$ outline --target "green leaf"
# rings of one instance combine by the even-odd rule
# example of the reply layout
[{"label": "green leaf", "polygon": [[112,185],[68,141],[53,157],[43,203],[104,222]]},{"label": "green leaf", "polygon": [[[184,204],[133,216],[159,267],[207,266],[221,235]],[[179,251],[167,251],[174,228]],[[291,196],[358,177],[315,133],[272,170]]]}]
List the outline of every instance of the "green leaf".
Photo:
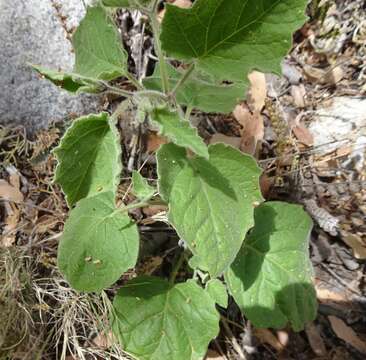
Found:
[{"label": "green leaf", "polygon": [[110,192],[105,192],[89,198],[81,200],[71,212],[69,218],[66,222],[58,251],[58,267],[73,288],[79,291],[100,291],[112,285],[126,271],[134,266],[137,260],[139,245],[139,237],[136,225],[130,219],[127,214],[116,210],[114,203],[114,194]]},{"label": "green leaf", "polygon": [[305,21],[305,8],[308,0],[196,0],[191,8],[183,9],[172,5],[166,4],[167,10],[163,21],[161,38],[163,49],[172,57],[182,60],[195,60],[198,68],[222,80],[245,81],[247,73],[255,68],[263,72],[280,72],[280,62],[291,46],[292,35]]},{"label": "green leaf", "polygon": [[155,188],[149,185],[146,179],[142,177],[140,173],[136,171],[133,171],[132,178],[133,188],[133,192],[136,196],[138,198],[141,200],[147,200],[154,196],[155,190]]},{"label": "green leaf", "polygon": [[175,144],[165,144],[161,146],[157,153],[157,159],[158,185],[159,194],[164,201],[169,202],[170,194],[175,181],[178,174],[179,174],[186,164],[186,152],[184,148],[176,146]]},{"label": "green leaf", "polygon": [[106,113],[82,117],[74,121],[63,137],[60,144],[54,151],[58,161],[58,165],[56,169],[55,181],[61,185],[67,201],[70,206],[74,205],[77,201],[85,197],[91,196],[103,191],[109,191],[116,192],[119,181],[119,177],[121,170],[121,165],[120,161],[121,151],[118,132]]},{"label": "green leaf", "polygon": [[75,65],[72,73],[49,70],[43,67],[32,65],[34,69],[58,86],[75,93],[85,92],[94,93],[102,89],[98,81],[103,80],[112,80],[126,74],[127,70],[127,54],[123,48],[119,33],[114,23],[102,7],[89,7],[85,17],[81,22],[74,35],[72,41],[75,53]]},{"label": "green leaf", "polygon": [[225,308],[227,308],[228,304],[228,296],[227,291],[225,286],[220,280],[216,279],[213,279],[208,282],[206,286],[206,290],[213,300],[219,305]]},{"label": "green leaf", "polygon": [[103,5],[111,7],[131,8],[137,8],[137,9],[145,6],[152,2],[152,0],[102,0]]},{"label": "green leaf", "polygon": [[215,303],[208,293],[191,280],[171,287],[167,281],[152,277],[142,277],[133,280],[120,290],[114,300],[114,307],[113,332],[122,344],[124,350],[140,360],[160,360],[164,359],[185,360],[196,360],[204,358],[209,342],[219,334],[219,315],[215,308]]},{"label": "green leaf", "polygon": [[[255,203],[263,200],[259,188],[259,177],[261,172],[253,158],[223,144],[209,145],[209,160],[198,157],[187,159],[178,149],[166,155],[173,146],[168,149],[164,144],[158,154],[159,190],[163,192],[165,198],[169,198],[169,211],[168,218],[177,231],[180,237],[186,241],[191,251],[197,257],[194,261],[201,270],[208,271],[212,277],[218,277],[233,262],[240,248],[246,233],[254,224],[253,217]],[[169,176],[169,180],[165,179]]]},{"label": "green leaf", "polygon": [[31,65],[33,69],[37,71],[37,72],[48,80],[52,82],[56,85],[72,93],[82,93],[80,92],[94,93],[98,92],[99,86],[94,83],[90,80],[88,80],[79,75],[72,73],[65,73],[57,71],[47,69],[43,67],[35,65]]},{"label": "green leaf", "polygon": [[312,285],[312,267],[309,258],[309,240],[312,223],[311,219],[300,206],[277,202],[269,202],[258,207],[255,212],[255,227],[248,235],[235,261],[225,275],[226,282],[233,297],[247,318],[257,327],[283,328],[289,321],[296,332],[303,329],[305,323],[315,319],[317,310],[315,292]]},{"label": "green leaf", "polygon": [[[179,87],[177,94],[178,103],[201,110],[205,112],[215,112],[228,113],[232,111],[237,103],[244,97],[246,86],[244,83],[231,85],[216,83],[196,72],[193,72],[189,78]],[[143,81],[145,86],[150,89],[155,90],[162,91],[162,86],[159,67],[156,64],[154,74]],[[179,71],[172,66],[168,65],[168,71],[170,83],[170,87],[172,90],[184,73]]]},{"label": "green leaf", "polygon": [[115,24],[102,7],[89,7],[85,18],[82,20],[73,37],[73,43],[75,51],[75,63],[74,72],[87,77],[106,80],[111,80],[126,74],[127,68],[127,54],[123,49],[121,39]]},{"label": "green leaf", "polygon": [[155,108],[150,114],[151,120],[160,128],[160,134],[168,138],[177,145],[188,148],[200,156],[208,158],[208,152],[207,147],[203,140],[199,136],[196,129],[190,126],[189,122],[181,118],[176,111],[171,111],[166,108]]}]

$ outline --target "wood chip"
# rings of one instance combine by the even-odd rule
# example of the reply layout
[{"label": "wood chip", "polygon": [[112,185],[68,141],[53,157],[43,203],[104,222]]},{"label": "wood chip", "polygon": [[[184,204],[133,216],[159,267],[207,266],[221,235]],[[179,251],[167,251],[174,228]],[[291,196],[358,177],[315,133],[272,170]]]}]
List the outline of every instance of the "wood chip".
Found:
[{"label": "wood chip", "polygon": [[2,198],[6,200],[11,201],[18,203],[24,202],[23,201],[24,197],[23,196],[19,189],[10,184],[6,181],[2,179],[0,179],[0,198]]},{"label": "wood chip", "polygon": [[342,239],[351,249],[352,247],[353,254],[356,259],[365,260],[366,258],[366,241],[363,240],[362,237],[356,234],[346,233],[347,232],[342,232]]},{"label": "wood chip", "polygon": [[323,340],[318,329],[314,323],[311,323],[306,325],[305,330],[309,343],[314,353],[318,356],[325,356],[327,355],[327,351]]},{"label": "wood chip", "polygon": [[281,343],[277,337],[268,329],[254,329],[254,334],[261,343],[264,343],[269,345],[279,352],[283,351],[285,347]]},{"label": "wood chip", "polygon": [[366,342],[362,341],[351,327],[347,325],[344,321],[334,316],[328,316],[331,326],[334,332],[337,336],[339,338],[344,341],[351,346],[356,349],[360,352],[364,354],[366,354]]},{"label": "wood chip", "polygon": [[255,112],[260,112],[263,108],[265,104],[265,100],[267,96],[267,91],[265,74],[257,71],[252,71],[248,76],[251,86],[248,95],[248,101],[252,111]]},{"label": "wood chip", "polygon": [[311,146],[314,144],[314,138],[312,134],[304,125],[300,124],[293,126],[292,130],[298,141],[305,145],[310,147]]}]

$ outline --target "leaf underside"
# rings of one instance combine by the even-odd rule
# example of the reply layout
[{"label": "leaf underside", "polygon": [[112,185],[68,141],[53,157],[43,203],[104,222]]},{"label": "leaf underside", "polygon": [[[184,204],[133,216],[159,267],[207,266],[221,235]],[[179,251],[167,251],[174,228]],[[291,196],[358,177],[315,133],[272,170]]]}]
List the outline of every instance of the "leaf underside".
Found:
[{"label": "leaf underside", "polygon": [[242,247],[235,261],[225,275],[225,280],[234,299],[248,319],[257,327],[264,328],[282,328],[289,322],[295,331],[299,331],[303,329],[306,322],[312,321],[316,316],[317,309],[315,292],[312,283],[312,268],[309,256],[309,239],[312,223],[309,217],[300,206],[279,202],[270,202],[260,205],[255,212],[255,227],[246,238]]},{"label": "leaf underside", "polygon": [[183,156],[182,152],[173,145],[165,145],[160,148],[158,156],[159,190],[169,202],[169,220],[173,225],[181,238],[186,241],[194,256],[194,262],[201,270],[208,271],[212,277],[217,277],[232,263],[240,248],[246,233],[254,224],[253,220],[254,204],[263,200],[259,188],[259,177],[261,172],[253,158],[223,144],[209,145],[209,160],[198,157],[189,159]]},{"label": "leaf underside", "polygon": [[165,280],[152,277],[140,277],[129,282],[120,290],[114,300],[113,332],[121,343],[125,351],[133,355],[140,360],[159,360],[164,359],[187,360],[194,360],[203,359],[210,341],[217,336],[219,329],[219,315],[215,308],[215,302],[209,295],[192,280],[172,286]]},{"label": "leaf underside", "polygon": [[195,61],[198,68],[220,80],[244,81],[248,73],[255,68],[264,72],[279,72],[281,59],[285,56],[291,45],[292,34],[305,22],[304,10],[308,0],[196,0],[191,8],[183,9],[172,5],[166,4],[167,10],[163,20],[161,38],[163,49],[171,56],[181,60]]},{"label": "leaf underside", "polygon": [[[216,112],[227,113],[231,112],[239,101],[244,98],[246,87],[245,83],[239,84],[227,85],[213,82],[207,77],[200,76],[196,71],[179,88],[176,95],[178,103],[207,112]],[[144,79],[144,85],[148,88],[153,90],[162,91],[162,87],[159,66],[156,64],[153,76]],[[179,80],[184,74],[170,65],[167,65],[170,83],[170,87],[172,90]]]},{"label": "leaf underside", "polygon": [[119,136],[117,131],[109,118],[107,113],[102,113],[97,115],[91,115],[75,120],[62,139],[60,144],[54,151],[58,161],[58,165],[56,169],[55,181],[60,184],[65,195],[69,206],[73,205],[79,200],[85,197],[91,196],[103,191],[109,191],[116,192],[119,181],[119,175],[121,171],[120,157],[121,155],[121,148],[119,144]]},{"label": "leaf underside", "polygon": [[87,292],[100,291],[108,287],[118,280],[121,275],[136,264],[139,246],[139,237],[137,227],[130,219],[126,213],[116,212],[114,201],[114,194],[110,192],[105,192],[89,198],[81,200],[71,212],[65,226],[58,250],[58,265],[60,270],[74,289]]}]

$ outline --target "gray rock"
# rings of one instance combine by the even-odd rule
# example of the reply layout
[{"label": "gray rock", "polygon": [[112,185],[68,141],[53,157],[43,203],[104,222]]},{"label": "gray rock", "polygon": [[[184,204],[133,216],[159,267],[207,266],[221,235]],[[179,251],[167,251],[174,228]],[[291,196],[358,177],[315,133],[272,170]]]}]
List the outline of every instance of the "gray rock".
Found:
[{"label": "gray rock", "polygon": [[[49,122],[66,118],[71,114],[81,115],[92,111],[96,111],[99,104],[99,98],[88,96],[73,96],[42,79],[29,67],[29,63],[38,64],[55,69],[72,70],[74,60],[71,44],[66,35],[66,31],[77,25],[85,13],[84,0],[0,0],[0,103],[0,124],[21,124],[32,130],[46,126]],[[63,26],[60,15],[67,17]],[[55,3],[61,5],[57,13]]]}]

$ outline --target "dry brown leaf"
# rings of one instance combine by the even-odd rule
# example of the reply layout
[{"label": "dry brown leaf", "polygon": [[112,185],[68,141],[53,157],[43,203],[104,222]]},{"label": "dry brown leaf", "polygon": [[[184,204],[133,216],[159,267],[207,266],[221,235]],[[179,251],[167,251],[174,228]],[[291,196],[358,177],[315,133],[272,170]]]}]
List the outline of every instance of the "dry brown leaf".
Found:
[{"label": "dry brown leaf", "polygon": [[240,134],[243,135],[243,131],[244,132],[248,122],[249,122],[252,115],[252,114],[247,105],[245,104],[241,104],[236,106],[233,112],[233,114],[238,123],[241,125],[242,129],[240,130]]},{"label": "dry brown leaf", "polygon": [[299,108],[304,108],[306,104],[305,103],[305,98],[306,92],[305,88],[303,84],[300,85],[291,87],[291,96],[293,97],[295,105]]},{"label": "dry brown leaf", "polygon": [[284,350],[284,347],[275,335],[268,329],[254,329],[254,334],[258,339],[261,343],[264,343],[269,345],[275,349],[276,351],[280,352]]},{"label": "dry brown leaf", "polygon": [[0,238],[0,246],[3,247],[9,247],[13,245],[15,243],[16,239],[16,229],[18,225],[20,216],[20,212],[17,207],[13,204],[9,203],[8,205],[6,202],[5,206],[5,210],[7,215],[5,219],[5,225],[3,229],[3,233],[1,237]]},{"label": "dry brown leaf", "polygon": [[168,141],[165,137],[161,136],[154,132],[150,132],[148,135],[147,140],[147,150],[146,148],[147,153],[153,153],[157,151],[161,145],[168,143]]},{"label": "dry brown leaf", "polygon": [[366,258],[366,243],[360,236],[356,234],[346,233],[342,233],[342,239],[348,246],[352,248],[353,254],[356,259],[365,260]]},{"label": "dry brown leaf", "polygon": [[112,332],[107,333],[103,332],[99,334],[93,339],[93,344],[98,348],[104,350],[108,349],[109,348],[113,345],[113,336]]},{"label": "dry brown leaf", "polygon": [[[171,4],[181,8],[189,8],[193,5],[192,4],[191,0],[175,0],[171,1],[167,1]],[[163,20],[165,13],[166,9],[164,8],[163,10],[159,12],[158,17],[159,22],[161,22]]]},{"label": "dry brown leaf", "polygon": [[267,96],[267,91],[265,74],[257,71],[252,71],[248,76],[251,85],[250,89],[248,93],[248,101],[252,111],[255,112],[260,112],[263,108],[265,104],[265,100]]},{"label": "dry brown leaf", "polygon": [[206,355],[205,360],[226,360],[226,358],[221,355],[215,351],[214,351],[210,349],[209,349]]},{"label": "dry brown leaf", "polygon": [[19,203],[23,202],[24,197],[23,196],[19,189],[10,184],[6,181],[2,179],[0,179],[0,198],[11,201]]},{"label": "dry brown leaf", "polygon": [[364,354],[366,354],[366,342],[362,341],[351,327],[347,325],[344,321],[334,316],[328,316],[331,326],[334,332],[337,336],[337,337],[341,339],[356,349],[360,352]]},{"label": "dry brown leaf", "polygon": [[247,124],[242,136],[242,140],[240,146],[240,150],[251,155],[255,155],[257,151],[258,142],[263,141],[264,133],[264,123],[262,115],[256,111],[251,117]]},{"label": "dry brown leaf", "polygon": [[279,341],[282,345],[283,347],[287,347],[289,343],[290,337],[288,332],[284,330],[277,330],[276,333],[277,337]]},{"label": "dry brown leaf", "polygon": [[298,141],[307,146],[312,146],[314,143],[314,138],[312,134],[304,125],[300,124],[293,126],[292,130]]},{"label": "dry brown leaf", "polygon": [[239,149],[241,142],[241,138],[237,137],[226,136],[226,135],[219,133],[217,133],[213,135],[210,140],[210,144],[222,143],[230,145],[235,148]]},{"label": "dry brown leaf", "polygon": [[323,340],[320,334],[318,329],[315,325],[314,323],[311,323],[306,325],[305,330],[309,343],[314,353],[318,356],[322,356],[322,357],[327,355],[327,351]]}]

